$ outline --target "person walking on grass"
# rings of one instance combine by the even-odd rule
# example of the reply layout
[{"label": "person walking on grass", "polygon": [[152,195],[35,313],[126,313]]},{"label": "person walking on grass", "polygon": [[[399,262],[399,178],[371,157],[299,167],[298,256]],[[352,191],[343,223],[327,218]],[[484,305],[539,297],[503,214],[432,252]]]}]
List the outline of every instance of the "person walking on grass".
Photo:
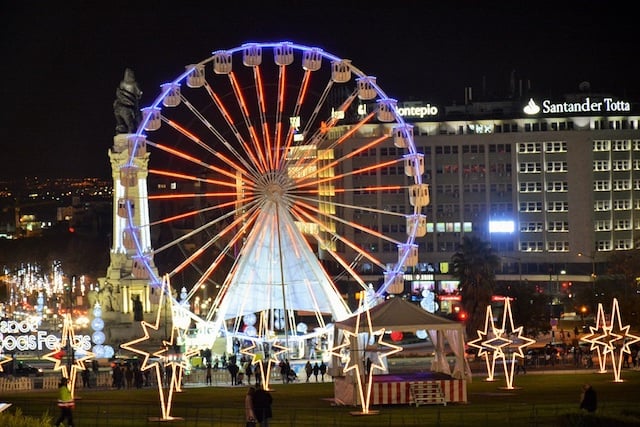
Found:
[{"label": "person walking on grass", "polygon": [[266,391],[261,385],[256,387],[255,393],[253,396],[253,407],[255,416],[261,427],[268,427],[270,418],[272,418],[272,405],[273,399],[270,393]]},{"label": "person walking on grass", "polygon": [[309,382],[312,374],[313,372],[313,368],[310,362],[311,361],[307,361],[305,365],[306,381],[307,382]]},{"label": "person walking on grass", "polygon": [[250,386],[247,391],[245,398],[245,412],[246,426],[253,426],[255,427],[257,420],[254,409],[255,405],[254,399],[256,392],[256,387]]},{"label": "person walking on grass", "polygon": [[67,427],[73,427],[73,415],[74,401],[70,390],[68,386],[68,382],[67,378],[61,378],[58,387],[58,399],[57,404],[60,408],[61,412],[58,418],[55,423],[55,426],[57,427],[61,426],[63,421],[67,421]]}]

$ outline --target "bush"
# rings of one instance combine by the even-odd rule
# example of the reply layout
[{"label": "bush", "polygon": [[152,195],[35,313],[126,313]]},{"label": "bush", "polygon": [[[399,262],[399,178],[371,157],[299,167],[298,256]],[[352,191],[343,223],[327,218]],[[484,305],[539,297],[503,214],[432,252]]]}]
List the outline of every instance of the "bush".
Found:
[{"label": "bush", "polygon": [[637,411],[635,417],[624,412],[620,416],[610,415],[591,414],[584,412],[578,412],[566,413],[559,416],[559,427],[623,427],[640,426],[640,418],[637,417]]},{"label": "bush", "polygon": [[21,409],[17,408],[14,414],[6,411],[0,413],[0,425],[4,427],[50,427],[53,425],[53,421],[52,417],[48,415],[48,413],[43,414],[40,418],[36,418],[22,415]]}]

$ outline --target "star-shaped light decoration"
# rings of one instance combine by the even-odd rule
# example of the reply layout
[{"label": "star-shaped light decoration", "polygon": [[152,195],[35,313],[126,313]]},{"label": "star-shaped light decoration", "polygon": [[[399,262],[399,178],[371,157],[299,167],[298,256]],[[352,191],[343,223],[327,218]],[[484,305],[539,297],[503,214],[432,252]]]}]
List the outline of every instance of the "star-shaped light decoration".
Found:
[{"label": "star-shaped light decoration", "polygon": [[[151,324],[143,320],[140,323],[145,334],[141,337],[121,345],[121,348],[138,354],[144,357],[140,369],[143,371],[149,369],[155,369],[156,379],[161,406],[162,416],[161,420],[174,420],[179,419],[170,415],[172,405],[173,393],[179,389],[178,383],[180,376],[179,370],[185,367],[185,362],[188,357],[196,353],[196,350],[189,350],[185,353],[176,352],[174,345],[178,345],[175,340],[178,330],[171,318],[172,325],[171,336],[170,340],[163,340],[161,348],[152,353],[136,347],[150,338],[150,330],[155,331],[156,335],[159,330],[162,308],[165,303],[165,298],[167,298],[169,303],[173,304],[173,299],[171,297],[169,277],[167,275],[163,277],[155,323]],[[165,397],[163,388],[161,363],[165,366],[171,367],[171,378],[169,378],[169,391]],[[149,361],[151,355],[158,357],[159,360]],[[173,317],[174,310],[172,308],[171,312]]]},{"label": "star-shaped light decoration", "polygon": [[604,353],[611,355],[612,364],[614,373],[614,382],[624,382],[621,378],[621,369],[625,358],[631,354],[630,346],[640,341],[640,337],[629,333],[630,325],[622,326],[621,313],[620,315],[618,300],[614,297],[612,305],[612,311],[610,323],[606,328],[602,336],[594,338],[592,342],[598,342],[602,341],[607,343]]},{"label": "star-shaped light decoration", "polygon": [[[358,390],[360,397],[362,411],[354,414],[368,415],[379,413],[369,409],[370,403],[374,369],[385,370],[384,359],[391,355],[402,351],[402,347],[389,343],[383,341],[385,332],[384,328],[374,330],[367,301],[361,301],[361,307],[357,314],[356,323],[354,332],[344,330],[344,339],[342,344],[330,349],[329,352],[338,357],[342,358],[343,354],[342,350],[349,349],[345,362],[344,372],[355,370],[355,377],[357,380]],[[354,352],[357,354],[359,347],[358,337],[360,333],[360,326],[362,314],[366,315],[367,327],[367,342],[363,350],[363,355],[367,353],[373,356],[376,361],[372,360],[368,374],[363,366],[364,357],[353,357]],[[375,336],[378,336],[377,342],[372,340]],[[363,382],[363,377],[366,382],[366,391]],[[381,352],[383,348],[389,349],[387,351]]]},{"label": "star-shaped light decoration", "polygon": [[604,348],[607,344],[601,341],[600,337],[602,337],[604,331],[607,326],[604,310],[602,303],[599,302],[597,312],[595,326],[589,326],[590,332],[589,334],[581,338],[580,341],[585,342],[590,344],[590,351],[596,351],[599,364],[599,373],[606,373],[606,360],[608,352],[604,352]]},{"label": "star-shaped light decoration", "polygon": [[491,306],[489,304],[486,309],[484,330],[477,330],[478,337],[468,343],[468,345],[477,349],[477,357],[482,357],[485,361],[488,376],[487,376],[486,381],[494,381],[495,366],[497,357],[493,347],[488,346],[487,343],[492,342],[496,335],[495,333],[497,328],[494,323]]},{"label": "star-shaped light decoration", "polygon": [[[70,312],[63,315],[63,331],[60,339],[54,346],[54,350],[42,356],[45,359],[55,363],[53,371],[62,371],[62,377],[67,379],[72,398],[75,398],[75,385],[78,371],[86,370],[85,361],[94,357],[93,353],[82,348],[82,343],[76,339],[73,327],[73,319]],[[66,363],[62,363],[70,358],[73,362],[69,370]],[[68,348],[71,348],[71,354],[66,354]]]},{"label": "star-shaped light decoration", "polygon": [[4,372],[2,365],[9,362],[10,361],[12,361],[12,357],[0,353],[0,372]]},{"label": "star-shaped light decoration", "polygon": [[[505,300],[505,307],[503,313],[502,330],[507,336],[512,337],[509,339],[510,345],[510,364],[503,363],[504,370],[507,383],[506,389],[514,389],[513,383],[515,364],[516,366],[516,358],[524,359],[526,357],[523,351],[523,349],[535,343],[536,341],[523,335],[523,326],[515,327],[514,324],[509,296]],[[503,362],[506,361],[506,357],[503,353]]]}]

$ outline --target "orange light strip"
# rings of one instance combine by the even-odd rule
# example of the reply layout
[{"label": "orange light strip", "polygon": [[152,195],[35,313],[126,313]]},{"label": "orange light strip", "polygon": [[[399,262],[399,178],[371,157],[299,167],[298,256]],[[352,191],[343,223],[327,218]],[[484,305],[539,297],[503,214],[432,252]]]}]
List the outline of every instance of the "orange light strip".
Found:
[{"label": "orange light strip", "polygon": [[[238,141],[245,149],[247,155],[256,167],[259,164],[252,151],[250,150],[236,126],[231,115],[224,106],[221,99],[218,96],[207,83],[205,87],[207,91],[210,95],[212,100],[220,112]],[[215,129],[210,129],[214,132],[227,148],[242,164],[244,164],[247,170],[254,169],[246,161],[243,156],[228,143],[221,134],[215,131]],[[239,167],[238,170],[242,170]]]},{"label": "orange light strip", "polygon": [[183,159],[189,161],[189,162],[221,174],[222,175],[235,179],[235,171],[233,172],[220,168],[208,163],[203,162],[199,158],[195,157],[183,152],[164,145],[156,143],[155,146],[159,149],[175,156]]},{"label": "orange light strip", "polygon": [[[172,127],[190,139],[198,145],[205,150],[223,161],[234,169],[239,170],[239,165],[234,162],[229,158],[225,156],[221,153],[215,150],[191,133],[186,129],[173,120],[165,119],[164,121]],[[161,145],[156,143],[150,143],[155,146]],[[211,126],[208,123],[207,126]]]},{"label": "orange light strip", "polygon": [[234,183],[217,180],[202,178],[192,175],[182,174],[184,173],[170,172],[165,170],[151,169],[149,171],[150,175],[151,174],[173,178],[186,180],[194,182],[198,182],[217,185],[226,187],[235,188],[236,186],[235,182],[236,178],[234,174],[226,174],[230,177],[233,177]]},{"label": "orange light strip", "polygon": [[[384,269],[386,268],[386,264],[377,259],[372,257],[369,253],[364,251],[355,243],[348,240],[342,236],[331,232],[325,225],[318,221],[312,216],[307,212],[298,208],[297,211],[310,222],[318,224],[323,230],[329,233],[336,238],[352,249],[357,253],[361,254],[362,256],[370,261],[374,264]],[[352,223],[346,222],[348,224]]]},{"label": "orange light strip", "polygon": [[[245,124],[247,129],[250,133],[254,147],[256,148],[259,161],[254,162],[261,172],[263,173],[267,170],[267,165],[261,145],[250,119],[250,116],[246,102],[243,95],[242,90],[233,72],[228,75],[237,100],[244,118]],[[251,150],[243,139],[242,143],[246,150]],[[253,159],[255,157],[251,155]]]},{"label": "orange light strip", "polygon": [[[172,276],[179,272],[205,252],[209,247],[222,238],[228,233],[234,230],[236,226],[244,221],[247,214],[243,214],[237,218],[214,236],[214,238],[209,240],[183,261],[183,262],[173,269]],[[203,283],[209,276],[217,264],[210,266],[207,270],[208,274],[202,275],[197,284]],[[233,241],[239,238],[240,234],[239,232],[232,240]]]},{"label": "orange light strip", "polygon": [[[389,135],[384,135],[364,145],[342,157],[326,165],[318,170],[318,173],[334,166],[341,162],[373,147],[389,139]],[[332,149],[342,144],[352,136],[375,115],[371,113],[352,127],[343,135],[327,148]],[[319,162],[319,158],[314,162]]]},{"label": "orange light strip", "polygon": [[275,162],[274,167],[279,169],[280,165],[279,162],[281,158],[279,154],[282,143],[281,139],[282,137],[282,119],[284,104],[284,100],[286,80],[286,66],[282,65],[279,68],[277,105],[276,108],[276,122],[274,139],[275,143],[274,162]]},{"label": "orange light strip", "polygon": [[234,206],[236,203],[235,199],[234,201],[224,203],[209,207],[205,209],[200,209],[187,212],[173,216],[160,219],[160,220],[152,222],[148,225],[153,226],[165,223],[169,223],[174,221],[179,220],[197,215],[201,213],[206,212],[213,210],[223,209],[230,206]]},{"label": "orange light strip", "polygon": [[383,168],[397,163],[402,161],[402,159],[397,159],[395,160],[391,160],[386,162],[380,163],[363,168],[330,177],[315,180],[307,182],[300,182],[298,187],[306,187],[332,181],[340,180],[348,176],[356,175],[374,170],[382,169]]},{"label": "orange light strip", "polygon": [[[321,216],[335,220],[351,227],[355,229],[358,229],[368,234],[398,245],[404,243],[399,241],[381,233],[367,227],[361,225],[357,223],[345,220],[337,216],[326,213],[321,211],[317,208],[313,206],[309,205],[298,200],[295,205],[303,207],[312,212],[314,212]],[[323,224],[318,220],[316,218],[313,222],[319,225]]]},{"label": "orange light strip", "polygon": [[[291,117],[295,117],[299,116],[300,110],[305,98],[308,85],[309,85],[311,75],[311,71],[305,69],[305,71],[299,90],[294,111],[291,115]],[[286,159],[287,154],[293,142],[294,129],[291,125],[287,133],[287,139],[284,148],[280,154],[278,162],[277,161],[278,168],[282,167]]]},{"label": "orange light strip", "polygon": [[266,161],[266,168],[273,171],[274,165],[273,153],[271,149],[271,144],[268,124],[266,118],[266,106],[264,96],[264,90],[262,77],[260,71],[260,67],[253,67],[254,77],[256,84],[257,98],[259,107],[262,129],[262,133],[266,154],[265,153]]}]

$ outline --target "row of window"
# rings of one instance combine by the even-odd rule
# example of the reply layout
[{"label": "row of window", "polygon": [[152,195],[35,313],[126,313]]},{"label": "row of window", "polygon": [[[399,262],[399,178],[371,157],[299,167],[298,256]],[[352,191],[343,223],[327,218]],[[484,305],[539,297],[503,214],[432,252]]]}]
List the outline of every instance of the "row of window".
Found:
[{"label": "row of window", "polygon": [[[527,252],[543,252],[545,249],[549,252],[570,252],[569,243],[565,241],[549,241],[545,243],[541,241],[522,241],[520,244],[520,251]],[[633,249],[633,239],[618,239],[613,241],[609,240],[601,240],[596,242],[597,251],[626,250]]]},{"label": "row of window", "polygon": [[[458,154],[461,147],[463,153],[480,154],[485,153],[485,147],[488,147],[488,153],[511,153],[511,144],[490,144],[486,146],[483,144],[474,144],[472,145],[463,145],[460,147],[455,145],[448,146],[431,146],[419,147],[418,151],[428,155],[433,151],[436,155],[441,154]],[[517,143],[516,149],[519,154],[544,153],[563,153],[567,152],[567,141],[548,141],[546,142],[531,142]],[[594,152],[626,151],[640,151],[640,140],[595,140],[592,144],[592,148]],[[402,148],[393,147],[379,147],[380,156],[401,157],[407,152]],[[358,157],[376,157],[378,150],[377,148],[372,148],[358,153]]]},{"label": "row of window", "polygon": [[517,152],[521,154],[528,153],[538,153],[542,152],[542,148],[544,143],[544,152],[550,153],[553,152],[567,152],[567,143],[564,141],[552,141],[548,142],[537,142],[517,143]]}]

